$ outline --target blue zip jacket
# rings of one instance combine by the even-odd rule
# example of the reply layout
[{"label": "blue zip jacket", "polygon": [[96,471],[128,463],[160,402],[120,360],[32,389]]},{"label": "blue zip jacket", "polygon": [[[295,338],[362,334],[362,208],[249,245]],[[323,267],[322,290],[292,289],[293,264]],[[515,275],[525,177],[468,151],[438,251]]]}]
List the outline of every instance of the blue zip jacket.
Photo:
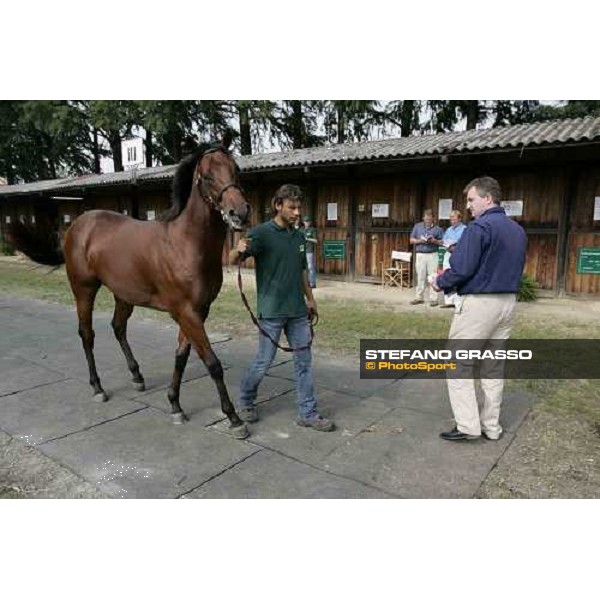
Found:
[{"label": "blue zip jacket", "polygon": [[457,245],[450,259],[450,268],[437,278],[437,285],[447,293],[455,289],[460,295],[474,294],[517,293],[526,258],[527,237],[522,227],[507,216],[501,206],[493,206],[468,225]]}]

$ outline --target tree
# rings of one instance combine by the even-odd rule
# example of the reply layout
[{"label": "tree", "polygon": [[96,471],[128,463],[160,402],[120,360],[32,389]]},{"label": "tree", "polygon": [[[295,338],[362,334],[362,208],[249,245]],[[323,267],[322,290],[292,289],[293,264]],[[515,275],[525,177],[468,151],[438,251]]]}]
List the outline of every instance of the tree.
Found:
[{"label": "tree", "polygon": [[389,103],[386,107],[383,117],[385,121],[388,121],[400,128],[402,137],[409,136],[420,130],[420,116],[422,108],[422,101],[414,100],[396,100]]},{"label": "tree", "polygon": [[323,142],[323,137],[317,134],[317,121],[320,113],[322,102],[311,100],[285,100],[276,102],[260,101],[255,121],[256,131],[268,136],[271,142],[277,142],[281,147],[295,149],[317,146]]},{"label": "tree", "polygon": [[121,144],[127,135],[130,135],[136,120],[138,107],[134,101],[120,101],[92,100],[89,104],[90,120],[92,127],[96,129],[98,133],[102,135],[109,145],[111,150],[115,171],[123,171],[123,165]]},{"label": "tree", "polygon": [[362,141],[368,139],[375,125],[382,124],[385,120],[385,113],[381,109],[379,101],[367,100],[329,100],[324,103],[323,109],[327,139],[336,138],[337,143],[342,143],[354,141]]},{"label": "tree", "polygon": [[252,154],[254,148],[260,150],[260,139],[266,137],[271,138],[273,134],[270,128],[270,124],[275,117],[276,105],[275,101],[255,100],[233,100],[235,101],[224,102],[224,108],[223,112],[227,117],[230,123],[238,121],[238,129],[236,133],[239,138],[240,153],[243,155],[248,155]]},{"label": "tree", "polygon": [[52,179],[73,174],[89,172],[92,166],[88,125],[84,116],[71,101],[53,101],[11,101],[3,102],[0,112],[0,126],[2,130],[0,145],[1,162],[8,181],[15,182],[19,179],[30,181],[42,179]]},{"label": "tree", "polygon": [[539,101],[529,100],[497,100],[492,102],[491,111],[494,117],[494,121],[492,127],[521,124],[530,122],[535,119],[535,116],[539,108]]},{"label": "tree", "polygon": [[425,107],[429,117],[423,126],[421,131],[433,131],[436,133],[440,133],[453,130],[459,119],[459,115],[455,101],[449,100],[429,100],[425,102]]},{"label": "tree", "polygon": [[19,109],[19,102],[15,101],[0,101],[0,176],[5,177],[9,185],[17,183],[18,167],[19,158],[17,155],[18,135]]},{"label": "tree", "polygon": [[553,119],[574,118],[580,118],[588,116],[600,116],[600,101],[596,100],[569,100],[563,105],[544,105],[539,107],[534,116],[533,120],[540,121],[544,121]]},{"label": "tree", "polygon": [[200,116],[199,103],[196,101],[177,101],[154,100],[137,102],[137,125],[142,126],[146,131],[146,151],[148,155],[149,145],[152,153],[161,164],[174,164],[179,162],[186,151],[198,143],[199,128],[194,131],[194,123],[199,124],[200,128],[205,127]]},{"label": "tree", "polygon": [[466,130],[474,130],[480,124],[484,122],[488,114],[488,108],[485,101],[473,100],[456,100],[455,102],[462,117],[466,119]]}]

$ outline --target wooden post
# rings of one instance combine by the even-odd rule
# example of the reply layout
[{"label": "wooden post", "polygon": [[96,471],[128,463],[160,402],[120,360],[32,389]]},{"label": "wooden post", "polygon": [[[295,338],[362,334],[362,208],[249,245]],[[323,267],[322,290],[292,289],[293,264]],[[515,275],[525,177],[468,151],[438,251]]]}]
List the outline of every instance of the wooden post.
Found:
[{"label": "wooden post", "polygon": [[349,270],[348,277],[350,281],[354,281],[356,276],[356,250],[358,234],[358,185],[354,166],[349,168],[349,192],[350,196],[349,217],[350,221],[348,225],[349,233],[347,240],[349,237],[348,252],[348,262]]},{"label": "wooden post", "polygon": [[564,297],[566,289],[566,276],[568,265],[567,257],[568,251],[568,242],[570,226],[570,216],[571,208],[576,199],[577,187],[579,179],[580,171],[574,168],[569,168],[566,175],[565,195],[562,200],[561,209],[558,226],[557,241],[557,267],[556,269],[557,277],[555,285],[555,291],[559,297]]}]

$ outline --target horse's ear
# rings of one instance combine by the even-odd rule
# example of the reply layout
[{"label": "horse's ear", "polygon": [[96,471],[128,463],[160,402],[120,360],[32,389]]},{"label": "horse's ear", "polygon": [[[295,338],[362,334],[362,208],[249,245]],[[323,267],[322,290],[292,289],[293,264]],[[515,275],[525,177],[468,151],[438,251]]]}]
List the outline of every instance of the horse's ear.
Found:
[{"label": "horse's ear", "polygon": [[230,149],[229,148],[233,140],[233,133],[232,131],[229,127],[224,133],[221,142],[221,146],[226,149]]}]

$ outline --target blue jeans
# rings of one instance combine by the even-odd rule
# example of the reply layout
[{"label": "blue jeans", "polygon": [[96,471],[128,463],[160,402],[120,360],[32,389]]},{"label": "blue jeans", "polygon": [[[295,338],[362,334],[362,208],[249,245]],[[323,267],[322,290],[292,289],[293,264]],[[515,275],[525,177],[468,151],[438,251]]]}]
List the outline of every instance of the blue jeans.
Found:
[{"label": "blue jeans", "polygon": [[309,285],[314,288],[316,285],[316,272],[315,253],[307,253],[306,256],[308,268],[308,275]]},{"label": "blue jeans", "polygon": [[[240,396],[238,405],[241,408],[254,406],[259,385],[273,361],[278,348],[265,336],[260,333],[258,353],[253,363],[243,377],[240,386]],[[318,415],[313,386],[311,348],[293,352],[298,411],[299,417],[306,419],[314,418]],[[307,345],[310,338],[309,322],[306,316],[294,318],[281,318],[259,319],[260,326],[278,343],[282,332],[285,332],[289,345],[293,348],[299,348]]]}]

